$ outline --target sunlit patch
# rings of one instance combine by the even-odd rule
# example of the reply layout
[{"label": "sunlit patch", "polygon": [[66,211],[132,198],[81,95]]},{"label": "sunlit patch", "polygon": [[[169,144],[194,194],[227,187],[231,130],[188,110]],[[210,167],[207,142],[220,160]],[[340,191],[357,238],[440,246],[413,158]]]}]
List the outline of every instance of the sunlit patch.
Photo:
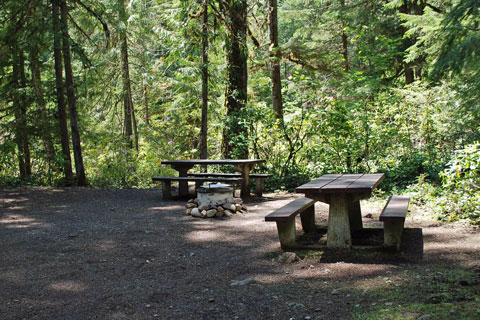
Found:
[{"label": "sunlit patch", "polygon": [[6,228],[10,228],[15,229],[19,228],[40,227],[47,227],[48,225],[42,222],[40,222],[33,218],[24,216],[19,214],[8,214],[0,220],[0,224],[4,224]]},{"label": "sunlit patch", "polygon": [[0,279],[3,281],[24,281],[25,279],[24,273],[18,270],[11,270],[9,271],[4,271],[0,273]]},{"label": "sunlit patch", "polygon": [[106,241],[101,241],[97,246],[98,249],[108,251],[106,250],[110,250],[116,248],[117,246],[115,242],[111,240],[104,240]]},{"label": "sunlit patch", "polygon": [[51,284],[50,287],[51,288],[58,291],[75,292],[80,292],[86,290],[86,286],[82,283],[77,281],[66,280],[68,281],[59,281]]},{"label": "sunlit patch", "polygon": [[153,211],[161,211],[178,210],[183,210],[184,208],[184,206],[174,205],[169,205],[171,206],[167,206],[151,207],[146,210]]},{"label": "sunlit patch", "polygon": [[204,242],[208,241],[215,242],[219,242],[219,239],[224,239],[225,237],[224,233],[215,231],[209,231],[206,230],[202,231],[195,231],[191,232],[185,236],[187,239],[193,242],[203,241]]}]

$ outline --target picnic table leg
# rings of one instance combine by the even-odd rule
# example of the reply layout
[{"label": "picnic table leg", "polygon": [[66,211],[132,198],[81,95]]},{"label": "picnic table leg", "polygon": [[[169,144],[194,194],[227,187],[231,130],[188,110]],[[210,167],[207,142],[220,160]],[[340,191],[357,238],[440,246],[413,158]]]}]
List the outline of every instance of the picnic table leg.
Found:
[{"label": "picnic table leg", "polygon": [[[179,197],[183,198],[188,196],[189,191],[188,186],[188,181],[179,181]],[[193,167],[193,165],[183,166],[184,165],[180,166],[176,165],[171,167],[179,172],[179,177],[187,177],[187,171]]]},{"label": "picnic table leg", "polygon": [[261,197],[262,197],[263,193],[263,189],[264,179],[262,178],[255,178],[255,192],[256,196]]},{"label": "picnic table leg", "polygon": [[349,201],[348,206],[349,219],[350,223],[350,227],[351,231],[355,230],[359,230],[363,229],[362,219],[361,212],[360,202],[359,200],[355,200],[353,201]]},{"label": "picnic table leg", "polygon": [[171,181],[162,181],[162,194],[164,199],[170,199],[172,198],[171,193]]},{"label": "picnic table leg", "polygon": [[241,164],[239,165],[235,165],[235,169],[236,171],[241,173],[241,176],[243,180],[241,186],[241,196],[242,198],[246,198],[250,197],[249,182],[249,172],[254,168],[255,164]]},{"label": "picnic table leg", "polygon": [[343,194],[337,195],[332,195],[329,202],[330,206],[329,211],[328,227],[327,240],[327,248],[351,248],[352,242],[350,228],[348,208],[349,206],[347,196]]},{"label": "picnic table leg", "polygon": [[300,214],[301,220],[302,228],[305,233],[312,233],[316,232],[315,219],[315,206],[313,205]]}]

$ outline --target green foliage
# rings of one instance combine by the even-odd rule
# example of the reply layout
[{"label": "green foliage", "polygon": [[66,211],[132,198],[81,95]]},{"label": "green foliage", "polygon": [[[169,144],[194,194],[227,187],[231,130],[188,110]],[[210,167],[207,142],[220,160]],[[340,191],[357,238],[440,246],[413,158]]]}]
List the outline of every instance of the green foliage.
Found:
[{"label": "green foliage", "polygon": [[480,224],[480,144],[478,142],[467,146],[463,149],[456,152],[454,158],[448,165],[448,168],[441,173],[443,181],[443,186],[446,190],[447,195],[439,201],[438,207],[440,215],[443,219],[451,221],[461,219],[467,219],[476,224]]}]

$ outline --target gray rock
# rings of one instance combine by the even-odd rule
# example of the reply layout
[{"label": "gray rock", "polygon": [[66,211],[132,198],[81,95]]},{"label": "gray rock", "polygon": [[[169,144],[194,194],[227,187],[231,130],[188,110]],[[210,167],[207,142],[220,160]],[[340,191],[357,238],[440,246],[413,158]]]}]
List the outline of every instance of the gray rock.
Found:
[{"label": "gray rock", "polygon": [[200,215],[202,218],[206,218],[207,216],[207,211],[206,210],[202,210],[200,213]]},{"label": "gray rock", "polygon": [[221,206],[226,210],[229,210],[233,204],[231,203],[226,203]]},{"label": "gray rock", "polygon": [[236,206],[235,204],[231,204],[229,208],[227,208],[233,212],[236,212],[237,211]]},{"label": "gray rock", "polygon": [[210,206],[207,204],[201,204],[203,205],[199,206],[199,210],[201,211],[206,210],[208,210]]},{"label": "gray rock", "polygon": [[188,209],[195,208],[196,206],[196,204],[192,202],[190,202],[186,204],[186,208]]},{"label": "gray rock", "polygon": [[191,213],[193,209],[194,208],[190,208],[186,209],[185,215],[188,215],[186,216],[191,215]]},{"label": "gray rock", "polygon": [[193,208],[191,212],[191,215],[194,217],[201,217],[201,214],[199,209],[197,208]]},{"label": "gray rock", "polygon": [[223,210],[218,210],[216,214],[216,217],[220,218],[224,216],[225,215],[225,211]]},{"label": "gray rock", "polygon": [[217,214],[217,210],[215,209],[211,209],[207,211],[206,212],[206,216],[210,218],[215,216]]},{"label": "gray rock", "polygon": [[236,204],[243,204],[243,200],[240,198],[233,198],[233,203]]},{"label": "gray rock", "polygon": [[247,279],[236,281],[234,281],[229,285],[234,286],[243,286],[255,283],[257,282],[255,280],[251,278],[247,278]]},{"label": "gray rock", "polygon": [[278,258],[278,262],[285,264],[288,264],[293,263],[300,260],[298,256],[295,253],[291,252],[283,252]]}]

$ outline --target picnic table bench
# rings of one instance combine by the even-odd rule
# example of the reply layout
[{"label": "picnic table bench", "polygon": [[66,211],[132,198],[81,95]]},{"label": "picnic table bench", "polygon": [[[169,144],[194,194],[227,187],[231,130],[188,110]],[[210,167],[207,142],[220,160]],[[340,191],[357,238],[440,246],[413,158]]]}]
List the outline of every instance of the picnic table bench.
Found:
[{"label": "picnic table bench", "polygon": [[300,214],[303,231],[307,233],[316,231],[315,222],[314,200],[304,197],[300,197],[280,208],[274,211],[265,217],[265,221],[274,221],[276,222],[278,234],[282,250],[296,247],[296,228],[295,217]]},{"label": "picnic table bench", "polygon": [[390,196],[385,206],[380,215],[379,220],[384,223],[384,246],[388,248],[395,248],[398,250],[400,249],[401,241],[402,234],[404,229],[404,224],[406,216],[408,210],[409,200],[409,196]]},{"label": "picnic table bench", "polygon": [[244,179],[237,177],[222,177],[224,178],[219,177],[215,178],[211,177],[153,177],[151,181],[158,181],[162,183],[162,190],[164,199],[172,199],[171,188],[171,181],[183,182],[187,182],[192,181],[196,182],[197,186],[205,182],[221,182],[234,185],[241,183]]}]

